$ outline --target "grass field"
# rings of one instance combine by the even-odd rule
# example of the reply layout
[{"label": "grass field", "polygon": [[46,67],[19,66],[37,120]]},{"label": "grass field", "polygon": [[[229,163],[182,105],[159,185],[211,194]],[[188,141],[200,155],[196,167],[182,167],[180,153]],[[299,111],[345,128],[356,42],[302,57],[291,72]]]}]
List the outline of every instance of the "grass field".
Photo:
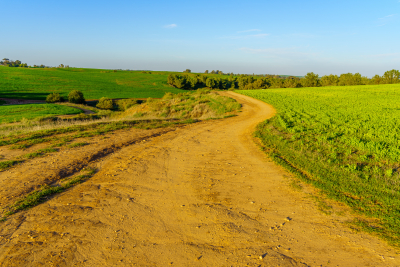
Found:
[{"label": "grass field", "polygon": [[47,95],[53,92],[57,92],[66,98],[68,94],[71,90],[79,90],[83,92],[86,99],[98,99],[102,97],[117,98],[161,98],[167,92],[177,93],[185,91],[167,85],[167,77],[171,72],[150,72],[143,73],[139,71],[118,71],[95,69],[88,69],[72,68],[66,69],[56,68],[40,69],[12,68],[0,66],[0,97],[7,98],[28,99],[45,100]]},{"label": "grass field", "polygon": [[377,233],[396,245],[400,245],[400,102],[400,84],[394,85],[358,86],[260,90],[238,91],[238,92],[264,101],[274,106],[278,112],[277,116],[259,125],[256,133],[261,139],[267,152],[279,163],[298,175],[303,179],[319,188],[330,197],[345,203],[364,216],[354,223],[365,230]]},{"label": "grass field", "polygon": [[17,122],[22,120],[23,118],[28,119],[32,119],[40,117],[59,115],[76,114],[82,113],[82,111],[78,109],[66,106],[59,105],[55,104],[27,104],[23,105],[14,105],[0,106],[0,122],[4,123],[5,122]]}]

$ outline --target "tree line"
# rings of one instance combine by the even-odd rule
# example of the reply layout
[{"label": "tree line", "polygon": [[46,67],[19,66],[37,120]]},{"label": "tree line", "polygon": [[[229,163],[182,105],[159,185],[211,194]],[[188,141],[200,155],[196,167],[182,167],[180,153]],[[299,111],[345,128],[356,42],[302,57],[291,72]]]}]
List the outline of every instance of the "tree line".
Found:
[{"label": "tree line", "polygon": [[0,61],[0,65],[6,66],[9,67],[28,67],[27,63],[23,63],[19,60],[15,60],[15,61],[7,59],[9,58],[4,58],[4,59]]},{"label": "tree line", "polygon": [[227,77],[212,76],[204,74],[192,74],[188,69],[182,74],[170,74],[167,80],[168,84],[179,89],[197,89],[206,87],[214,89],[233,90],[237,89],[244,90],[258,89],[279,88],[292,88],[309,87],[332,86],[366,85],[389,84],[400,83],[400,71],[394,69],[385,72],[382,76],[376,75],[371,78],[365,77],[358,73],[353,74],[349,73],[338,75],[325,75],[321,77],[317,74],[311,72],[301,78],[293,76],[283,77],[275,75],[243,75],[235,76],[231,74]]},{"label": "tree line", "polygon": [[[12,67],[31,68],[51,68],[50,66],[40,65],[35,65],[31,66],[26,63],[22,63],[20,60],[16,60],[14,61],[7,58],[3,58],[0,62],[0,66],[1,65],[8,67]],[[60,64],[57,68],[69,68],[69,65]]]}]

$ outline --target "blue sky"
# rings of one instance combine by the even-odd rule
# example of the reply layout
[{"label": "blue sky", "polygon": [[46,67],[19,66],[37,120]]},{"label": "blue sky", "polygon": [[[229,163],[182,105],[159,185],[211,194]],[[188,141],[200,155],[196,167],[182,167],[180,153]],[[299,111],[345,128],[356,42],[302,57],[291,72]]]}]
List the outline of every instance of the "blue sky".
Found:
[{"label": "blue sky", "polygon": [[224,72],[303,75],[312,71],[321,75],[358,72],[366,76],[381,74],[390,69],[400,69],[400,0],[362,1],[235,1],[160,1],[86,0],[82,1],[12,0],[0,0],[0,8],[2,15],[0,31],[0,56],[33,64],[43,64],[53,66],[64,64],[77,67],[164,70],[184,71],[187,67],[196,72],[218,69]]}]

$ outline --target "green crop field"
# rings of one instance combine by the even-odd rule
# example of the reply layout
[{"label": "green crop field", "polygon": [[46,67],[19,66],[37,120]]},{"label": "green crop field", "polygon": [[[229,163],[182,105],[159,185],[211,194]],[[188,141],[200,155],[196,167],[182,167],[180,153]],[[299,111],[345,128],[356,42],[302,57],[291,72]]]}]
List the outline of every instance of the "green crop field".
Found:
[{"label": "green crop field", "polygon": [[77,114],[82,113],[82,111],[78,109],[70,107],[54,104],[27,104],[23,105],[12,105],[0,106],[0,122],[17,122],[22,120],[23,118],[30,119],[41,117],[58,115]]},{"label": "green crop field", "polygon": [[95,69],[70,68],[66,69],[60,68],[35,69],[31,68],[12,68],[0,66],[0,97],[7,98],[28,99],[45,100],[47,95],[53,92],[59,93],[66,98],[69,92],[73,90],[79,90],[83,92],[86,99],[98,99],[102,97],[117,98],[161,98],[167,92],[177,93],[185,91],[172,87],[167,84],[167,77],[171,72],[150,72],[143,73],[139,71],[118,71]]},{"label": "green crop field", "polygon": [[400,84],[393,85],[357,86],[256,90],[238,91],[239,93],[259,99],[274,106],[279,111],[275,117],[259,125],[256,134],[261,138],[266,150],[276,161],[289,169],[303,179],[319,188],[329,196],[347,204],[364,217],[353,222],[365,230],[377,233],[396,245],[400,245]]}]

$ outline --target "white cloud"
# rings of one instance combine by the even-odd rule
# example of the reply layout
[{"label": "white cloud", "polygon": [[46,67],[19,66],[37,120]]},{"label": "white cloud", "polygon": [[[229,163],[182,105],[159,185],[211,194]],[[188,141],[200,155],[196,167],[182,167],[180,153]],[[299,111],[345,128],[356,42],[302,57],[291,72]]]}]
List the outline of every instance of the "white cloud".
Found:
[{"label": "white cloud", "polygon": [[240,31],[236,32],[239,33],[254,32],[258,32],[262,30],[259,29],[249,29],[251,30]]},{"label": "white cloud", "polygon": [[378,27],[383,26],[390,23],[394,20],[397,15],[398,14],[393,14],[380,18],[378,18],[378,25],[377,25]]},{"label": "white cloud", "polygon": [[170,25],[165,25],[164,28],[170,28],[168,29],[175,28],[177,27],[177,24],[168,24]]}]

